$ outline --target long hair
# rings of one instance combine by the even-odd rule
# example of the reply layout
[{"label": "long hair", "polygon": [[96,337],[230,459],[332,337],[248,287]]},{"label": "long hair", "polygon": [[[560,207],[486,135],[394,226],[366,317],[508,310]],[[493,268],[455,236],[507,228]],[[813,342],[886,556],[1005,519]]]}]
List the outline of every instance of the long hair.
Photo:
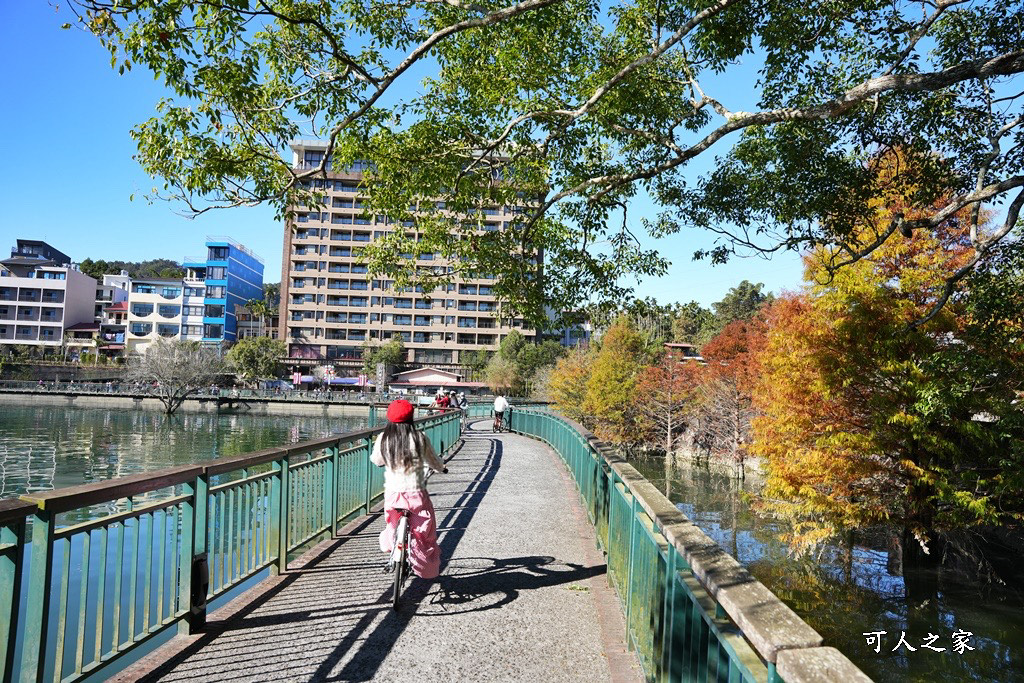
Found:
[{"label": "long hair", "polygon": [[381,453],[389,469],[396,471],[408,472],[417,466],[418,454],[414,449],[413,445],[416,441],[416,428],[410,423],[395,423],[389,422],[383,432],[381,443]]}]

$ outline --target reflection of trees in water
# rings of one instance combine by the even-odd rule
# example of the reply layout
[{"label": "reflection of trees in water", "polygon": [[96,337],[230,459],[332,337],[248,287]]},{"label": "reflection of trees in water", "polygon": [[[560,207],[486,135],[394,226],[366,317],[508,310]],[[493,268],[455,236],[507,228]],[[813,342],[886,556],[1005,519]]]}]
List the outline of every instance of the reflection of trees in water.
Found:
[{"label": "reflection of trees in water", "polygon": [[[701,467],[677,466],[668,480],[662,459],[639,459],[630,461],[703,530],[813,626],[829,644],[840,649],[877,681],[1024,681],[1024,602],[1016,585],[982,584],[956,570],[903,568],[900,533],[883,528],[865,530],[823,547],[818,554],[795,557],[779,536],[782,529],[776,521],[753,514],[743,494],[757,493],[757,483],[749,478],[744,483],[726,474]],[[912,653],[891,651],[905,630],[912,645],[919,646],[928,633],[939,635],[947,652],[938,653],[920,649]],[[962,657],[952,652],[950,635],[958,628],[973,632],[976,651]],[[886,645],[878,655],[867,647],[863,632],[887,630]]]}]

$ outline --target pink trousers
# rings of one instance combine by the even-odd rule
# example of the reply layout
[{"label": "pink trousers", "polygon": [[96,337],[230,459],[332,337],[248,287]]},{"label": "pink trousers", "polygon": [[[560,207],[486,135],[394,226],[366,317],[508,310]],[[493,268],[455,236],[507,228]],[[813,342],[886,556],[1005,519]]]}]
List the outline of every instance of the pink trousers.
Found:
[{"label": "pink trousers", "polygon": [[440,565],[440,550],[437,539],[435,514],[431,500],[426,491],[386,492],[384,503],[386,525],[379,537],[380,548],[383,552],[390,553],[394,547],[396,531],[401,509],[409,509],[410,538],[409,560],[414,572],[421,578],[430,579],[438,576]]}]

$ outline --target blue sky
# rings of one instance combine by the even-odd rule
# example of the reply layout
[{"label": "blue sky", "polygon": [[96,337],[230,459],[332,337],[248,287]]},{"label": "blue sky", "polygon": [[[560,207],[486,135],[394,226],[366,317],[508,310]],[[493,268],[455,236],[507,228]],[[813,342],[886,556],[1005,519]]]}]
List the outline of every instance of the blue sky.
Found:
[{"label": "blue sky", "polygon": [[[0,217],[0,250],[9,248],[17,237],[44,239],[79,261],[87,257],[136,261],[154,258],[182,259],[203,254],[206,235],[228,235],[248,246],[266,261],[265,281],[279,281],[283,232],[270,207],[213,211],[192,220],[175,212],[181,208],[167,203],[149,204],[138,196],[159,183],[148,177],[132,158],[136,148],[128,133],[134,125],[153,116],[155,102],[166,93],[147,71],[137,70],[120,76],[110,68],[110,57],[94,37],[79,30],[61,30],[59,25],[71,19],[66,9],[44,1],[0,0],[0,88],[6,104],[0,108],[0,140],[11,156],[0,169],[0,187],[3,193]],[[801,269],[796,255],[785,255],[769,261],[748,257],[720,267],[690,260],[694,251],[711,243],[709,235],[690,231],[654,243],[674,263],[667,276],[642,282],[636,288],[637,296],[652,296],[664,303],[694,299],[706,305],[721,298],[729,288],[744,279],[764,283],[771,292],[799,286]],[[738,98],[751,87],[734,78],[733,85]]]}]

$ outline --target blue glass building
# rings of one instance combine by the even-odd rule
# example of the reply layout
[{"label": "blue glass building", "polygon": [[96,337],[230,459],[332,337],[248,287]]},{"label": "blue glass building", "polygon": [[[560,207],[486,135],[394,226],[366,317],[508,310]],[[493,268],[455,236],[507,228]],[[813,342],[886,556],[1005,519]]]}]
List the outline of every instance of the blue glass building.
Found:
[{"label": "blue glass building", "polygon": [[226,237],[208,237],[206,242],[207,252],[207,261],[185,261],[182,266],[186,269],[186,283],[196,294],[201,286],[204,290],[201,340],[208,343],[235,342],[237,337],[236,307],[245,305],[249,299],[263,299],[263,261],[246,247]]}]

